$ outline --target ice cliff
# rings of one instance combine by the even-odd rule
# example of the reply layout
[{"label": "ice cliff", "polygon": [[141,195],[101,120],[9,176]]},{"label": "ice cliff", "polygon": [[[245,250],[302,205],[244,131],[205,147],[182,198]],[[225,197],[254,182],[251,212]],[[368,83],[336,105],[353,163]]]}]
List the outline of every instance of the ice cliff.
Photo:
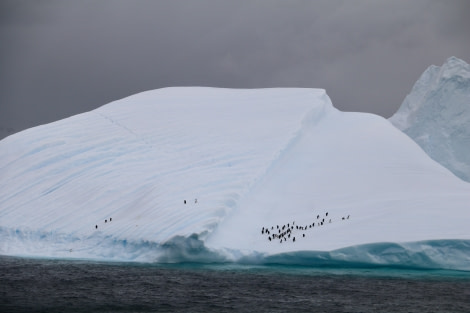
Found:
[{"label": "ice cliff", "polygon": [[0,141],[0,254],[10,255],[152,262],[229,262],[322,265],[377,265],[470,270],[470,233],[469,222],[470,184],[463,182],[430,158],[409,138],[383,118],[370,114],[340,112],[334,108],[323,89],[272,89],[240,90],[188,87],[162,89],[141,93],[103,106],[95,110],[15,134]]},{"label": "ice cliff", "polygon": [[455,57],[451,57],[440,67],[432,65],[426,70],[415,84],[411,92],[405,99],[398,111],[389,120],[398,128],[403,131],[422,147],[425,152],[432,158],[450,170],[457,176],[470,183],[470,65]]}]

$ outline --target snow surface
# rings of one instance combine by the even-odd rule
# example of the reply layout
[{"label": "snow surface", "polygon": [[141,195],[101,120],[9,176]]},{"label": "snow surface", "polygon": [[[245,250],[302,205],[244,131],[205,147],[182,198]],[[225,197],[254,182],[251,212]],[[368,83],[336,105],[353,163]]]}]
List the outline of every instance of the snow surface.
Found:
[{"label": "snow surface", "polygon": [[450,170],[457,176],[470,183],[470,65],[456,57],[450,57],[441,67],[431,66],[426,70],[415,84],[411,92],[405,99],[398,111],[389,120],[398,128],[403,131],[420,145],[428,154],[432,158]]},{"label": "snow surface", "polygon": [[[281,89],[236,90],[195,87],[161,89],[142,93],[111,103],[92,111],[15,134],[0,141],[0,254],[10,255],[150,262],[228,262],[306,264],[310,265],[365,264],[470,270],[470,233],[469,222],[470,184],[463,182],[430,158],[408,137],[379,116],[363,113],[345,113],[335,109],[325,91],[320,89]],[[271,235],[288,224],[291,230],[282,243]]]}]

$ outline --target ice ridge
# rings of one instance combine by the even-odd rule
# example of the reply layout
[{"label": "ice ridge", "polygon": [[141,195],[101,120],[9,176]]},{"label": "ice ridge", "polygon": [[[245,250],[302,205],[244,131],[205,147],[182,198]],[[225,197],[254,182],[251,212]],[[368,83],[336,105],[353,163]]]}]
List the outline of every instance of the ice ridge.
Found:
[{"label": "ice ridge", "polygon": [[3,244],[15,246],[10,250],[14,255],[44,257],[45,250],[55,258],[76,259],[91,259],[124,262],[165,263],[232,263],[262,265],[278,264],[283,265],[298,265],[314,267],[386,267],[408,269],[446,269],[470,271],[470,240],[434,240],[400,243],[384,242],[358,245],[329,251],[311,251],[307,250],[273,254],[264,253],[253,251],[249,252],[229,249],[215,250],[207,247],[204,242],[195,234],[187,237],[177,236],[164,243],[158,243],[144,240],[132,241],[124,239],[116,239],[111,236],[93,235],[85,245],[82,238],[78,238],[71,235],[0,228],[0,234]]}]

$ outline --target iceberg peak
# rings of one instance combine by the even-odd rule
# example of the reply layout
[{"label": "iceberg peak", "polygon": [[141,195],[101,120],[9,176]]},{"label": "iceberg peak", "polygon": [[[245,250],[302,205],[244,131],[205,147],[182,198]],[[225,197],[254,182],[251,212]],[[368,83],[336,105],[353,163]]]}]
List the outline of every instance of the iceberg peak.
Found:
[{"label": "iceberg peak", "polygon": [[442,66],[440,71],[440,75],[441,79],[450,79],[457,78],[466,80],[470,80],[470,65],[464,61],[453,56],[448,58]]}]

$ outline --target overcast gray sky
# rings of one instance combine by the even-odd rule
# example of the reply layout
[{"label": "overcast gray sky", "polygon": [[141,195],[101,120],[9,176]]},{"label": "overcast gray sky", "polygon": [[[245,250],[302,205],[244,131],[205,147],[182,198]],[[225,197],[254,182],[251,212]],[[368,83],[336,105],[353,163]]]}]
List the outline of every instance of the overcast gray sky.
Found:
[{"label": "overcast gray sky", "polygon": [[0,0],[0,138],[17,131],[90,110],[110,102],[142,91],[170,86],[207,86],[235,88],[294,87],[325,88],[336,108],[345,111],[371,112],[388,118],[396,111],[423,71],[431,64],[440,65],[451,55],[470,63],[470,1],[398,0],[352,0],[298,1],[294,0],[226,1],[217,0],[127,1],[118,0],[80,1]]}]

